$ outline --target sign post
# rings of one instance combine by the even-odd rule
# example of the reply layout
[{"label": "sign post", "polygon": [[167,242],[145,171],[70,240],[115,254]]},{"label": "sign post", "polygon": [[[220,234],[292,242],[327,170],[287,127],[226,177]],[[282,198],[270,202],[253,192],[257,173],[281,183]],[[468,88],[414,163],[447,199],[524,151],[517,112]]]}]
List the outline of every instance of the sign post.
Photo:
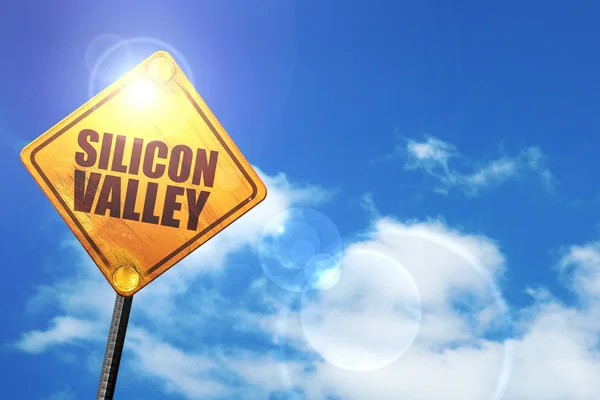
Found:
[{"label": "sign post", "polygon": [[133,296],[125,297],[118,295],[117,293],[105,352],[96,400],[113,400],[119,368],[123,349]]},{"label": "sign post", "polygon": [[265,199],[268,191],[259,176],[245,158],[170,54],[161,51],[152,55],[24,148],[21,154],[22,161],[115,291],[117,296],[98,396],[112,399],[133,295]]}]

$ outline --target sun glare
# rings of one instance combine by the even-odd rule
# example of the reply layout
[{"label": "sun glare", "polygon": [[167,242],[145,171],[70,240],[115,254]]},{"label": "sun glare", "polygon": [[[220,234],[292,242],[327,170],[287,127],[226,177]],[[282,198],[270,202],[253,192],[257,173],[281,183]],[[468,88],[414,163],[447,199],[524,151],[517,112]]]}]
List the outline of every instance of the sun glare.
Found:
[{"label": "sun glare", "polygon": [[155,97],[155,88],[153,82],[149,78],[145,77],[141,77],[126,88],[127,94],[130,104],[134,107],[139,110],[143,109],[149,106],[153,101]]}]

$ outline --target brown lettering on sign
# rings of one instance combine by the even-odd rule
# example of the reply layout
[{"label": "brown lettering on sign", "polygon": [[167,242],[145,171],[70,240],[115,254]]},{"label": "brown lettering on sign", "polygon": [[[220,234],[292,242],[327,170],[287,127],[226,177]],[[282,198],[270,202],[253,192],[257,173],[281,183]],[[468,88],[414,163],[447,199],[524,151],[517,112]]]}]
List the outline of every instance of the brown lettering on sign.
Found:
[{"label": "brown lettering on sign", "polygon": [[142,222],[153,224],[159,224],[159,216],[154,214],[155,210],[156,201],[156,197],[158,189],[158,184],[154,182],[149,182],[147,186],[146,196],[145,197],[142,218]]},{"label": "brown lettering on sign", "polygon": [[204,185],[208,187],[213,187],[217,163],[218,155],[217,151],[210,151],[210,161],[207,157],[205,149],[197,149],[196,162],[192,183],[195,185],[200,185],[201,177],[205,178],[204,179]]},{"label": "brown lettering on sign", "polygon": [[139,180],[133,179],[129,179],[127,186],[122,218],[125,219],[135,221],[139,221],[140,217],[139,213],[135,211],[135,206],[138,190],[139,184]]},{"label": "brown lettering on sign", "polygon": [[193,155],[192,150],[188,147],[184,145],[178,145],[173,148],[169,164],[168,175],[171,180],[178,183],[185,182],[189,178],[192,159]]},{"label": "brown lettering on sign", "polygon": [[168,148],[166,144],[162,142],[158,141],[152,141],[147,145],[144,158],[143,171],[146,176],[153,179],[160,178],[164,173],[165,169],[165,165],[157,163],[154,169],[154,159],[155,157],[163,159],[166,159],[168,154]]},{"label": "brown lettering on sign", "polygon": [[110,216],[116,218],[120,218],[120,208],[121,204],[120,200],[121,184],[120,178],[116,176],[106,175],[98,199],[94,213],[98,215],[105,215],[107,210],[110,210]]},{"label": "brown lettering on sign", "polygon": [[115,172],[120,172],[122,173],[127,171],[127,167],[123,163],[123,161],[125,146],[126,137],[118,134],[116,138],[115,149],[112,164],[111,170]]},{"label": "brown lettering on sign", "polygon": [[74,210],[89,213],[91,209],[100,180],[101,174],[92,172],[86,186],[86,171],[74,170]]},{"label": "brown lettering on sign", "polygon": [[134,175],[138,174],[141,161],[141,157],[144,140],[139,138],[135,138],[134,140],[131,158],[130,161],[129,169],[128,173]]},{"label": "brown lettering on sign", "polygon": [[[79,132],[77,142],[81,151],[75,152],[75,163],[84,170],[74,169],[74,210],[114,218],[176,228],[180,228],[183,218],[186,230],[198,231],[199,218],[211,192],[200,188],[210,188],[214,186],[218,156],[218,152],[199,148],[194,151],[188,146],[180,144],[170,149],[166,143],[159,140],[154,140],[147,143],[141,138],[129,138],[123,135],[104,132],[101,136],[96,130],[84,129]],[[160,184],[157,180],[167,177],[174,185]],[[180,186],[186,182],[199,188],[197,189]],[[145,177],[142,181],[138,176],[141,170]],[[157,202],[158,195],[165,201]],[[104,169],[107,173],[96,172]],[[162,208],[157,207],[162,202]]]},{"label": "brown lettering on sign", "polygon": [[96,154],[96,149],[92,146],[90,142],[98,143],[99,137],[98,133],[90,129],[85,129],[79,132],[78,139],[78,144],[85,153],[77,152],[76,151],[75,158],[76,163],[82,167],[89,167],[93,166],[96,162],[97,152]]},{"label": "brown lettering on sign", "polygon": [[107,170],[110,158],[112,143],[113,135],[110,133],[104,133],[102,143],[99,162],[98,167],[100,169]]},{"label": "brown lettering on sign", "polygon": [[184,192],[184,188],[175,186],[170,186],[170,184],[167,188],[165,201],[163,211],[161,225],[174,227],[177,228],[179,227],[179,220],[173,218],[174,212],[181,210],[182,204],[177,201],[177,197],[182,195]]},{"label": "brown lettering on sign", "polygon": [[189,214],[187,228],[189,230],[197,230],[199,216],[211,192],[201,191],[198,197],[196,199],[196,190],[188,188],[186,192],[187,192],[187,198],[188,202]]}]

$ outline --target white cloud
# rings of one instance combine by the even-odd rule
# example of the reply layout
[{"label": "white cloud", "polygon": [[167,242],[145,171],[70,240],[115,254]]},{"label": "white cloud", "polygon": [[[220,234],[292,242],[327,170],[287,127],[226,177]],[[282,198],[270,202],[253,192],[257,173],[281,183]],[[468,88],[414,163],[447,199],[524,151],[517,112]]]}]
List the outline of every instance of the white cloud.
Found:
[{"label": "white cloud", "polygon": [[71,343],[83,339],[88,339],[96,335],[97,326],[94,322],[82,320],[68,316],[63,316],[52,319],[51,327],[46,330],[35,330],[25,333],[16,345],[20,350],[30,353],[39,353],[44,351],[51,346]]},{"label": "white cloud", "polygon": [[[506,400],[534,399],[545,400],[571,399],[576,400],[600,399],[600,353],[598,349],[598,338],[600,334],[600,311],[599,307],[569,307],[562,304],[545,290],[536,300],[534,306],[519,312],[517,322],[519,336],[511,340],[487,340],[477,333],[472,324],[465,324],[465,314],[450,312],[447,296],[444,304],[437,303],[442,311],[430,313],[425,309],[420,333],[411,349],[398,361],[385,368],[366,374],[346,372],[327,364],[320,364],[315,375],[322,384],[320,392],[313,394],[315,399],[324,398],[325,393],[335,393],[346,399],[392,399],[396,398],[415,399],[479,399],[502,398]],[[463,276],[458,282],[459,287],[484,295],[475,279],[463,278],[467,275],[458,262],[429,258],[428,253],[441,253],[426,240],[415,250],[414,243],[410,241],[397,256],[409,260],[408,252],[414,251],[413,261],[402,264],[412,273],[420,271],[432,281],[439,280],[447,283],[438,285],[439,299],[443,299],[444,288],[457,285],[453,278],[440,272],[446,269],[451,273]],[[475,238],[448,231],[440,232],[440,225],[433,225],[433,236],[445,235],[446,243],[471,249],[471,254],[477,254],[482,270],[498,271],[498,256],[485,238]],[[598,270],[598,253],[591,253],[589,246],[583,248],[573,247],[560,264],[571,264],[573,276],[589,276],[591,269]],[[396,233],[410,231],[412,226],[387,221],[377,227],[373,236],[385,243],[404,243]],[[380,331],[386,331],[392,327],[390,314],[373,323]],[[448,344],[462,339],[464,344],[441,351],[431,343]],[[367,315],[355,314],[354,325],[361,323]],[[336,327],[341,331],[352,329],[353,323]],[[422,281],[417,272],[414,276],[419,288]],[[590,292],[585,286],[579,293],[590,296]],[[498,383],[509,376],[505,388]],[[481,276],[479,271],[471,270],[472,277]],[[418,225],[414,228],[424,230],[428,226]],[[435,335],[435,341],[430,341],[430,331]],[[374,285],[371,290],[376,291],[381,285]],[[380,250],[385,246],[376,246]]]},{"label": "white cloud", "polygon": [[[281,379],[282,373],[286,373],[292,376],[303,376],[305,365],[300,362],[279,360],[270,355],[261,355],[254,352],[245,352],[228,357],[224,365],[227,369],[236,374],[242,379],[249,384],[256,387],[257,398],[264,399],[266,394],[286,391],[290,389],[285,379]],[[250,398],[243,394],[242,398]]]},{"label": "white cloud", "polygon": [[412,140],[407,140],[407,150],[415,159],[431,165],[439,164],[447,166],[449,159],[459,156],[455,146],[432,137],[427,137],[426,142],[419,142]]},{"label": "white cloud", "polygon": [[[166,393],[174,393],[190,399],[229,398],[264,399],[267,393],[286,390],[286,384],[279,378],[282,368],[295,376],[302,374],[304,366],[297,362],[280,362],[271,356],[247,351],[223,351],[214,348],[209,352],[202,352],[191,350],[182,350],[161,340],[141,329],[133,328],[128,334],[127,344],[134,357],[129,363],[143,378],[160,384]],[[231,382],[243,382],[243,386],[221,382],[217,379],[224,377]]]},{"label": "white cloud", "polygon": [[229,392],[226,386],[215,381],[210,375],[217,367],[217,363],[207,355],[190,354],[161,341],[140,329],[132,329],[128,332],[127,343],[135,358],[132,363],[137,371],[153,379],[159,378],[167,393],[176,393],[192,399],[199,398],[213,398]]},{"label": "white cloud", "polygon": [[380,213],[375,203],[372,193],[367,193],[362,196],[358,204],[362,207],[362,209],[366,211],[367,215],[371,219],[377,219],[380,217]]},{"label": "white cloud", "polygon": [[[314,371],[290,373],[292,379],[291,386],[303,386],[306,399],[325,399],[327,394],[346,399],[455,399],[556,400],[560,399],[591,400],[600,398],[600,369],[598,343],[600,332],[600,309],[597,304],[580,307],[563,305],[546,290],[529,291],[534,295],[534,305],[515,314],[516,336],[509,340],[510,327],[496,339],[487,338],[484,327],[498,329],[507,316],[501,299],[488,278],[502,276],[503,258],[493,243],[484,237],[468,235],[449,230],[438,222],[405,224],[389,219],[376,223],[368,239],[352,246],[382,252],[392,256],[410,272],[422,293],[424,308],[419,334],[411,347],[401,358],[384,368],[368,372],[348,371],[326,362],[313,363]],[[399,337],[407,331],[398,325],[399,316],[388,306],[394,297],[389,297],[374,308],[354,307],[352,300],[339,303],[347,306],[341,319],[334,288],[321,293],[318,312],[320,317],[308,329],[324,328],[318,333],[330,335],[330,340],[322,341],[315,348],[331,358],[331,352],[347,352],[334,355],[340,360],[353,364],[362,351],[370,352],[363,360],[378,356],[378,348],[363,347],[363,343],[387,345],[384,355],[392,354],[394,350],[393,332]],[[591,267],[597,272],[599,253],[591,253],[589,247],[573,247],[559,265],[570,265],[572,276],[589,276]],[[356,275],[349,278],[367,282],[368,296],[384,300],[390,277],[375,270],[373,276]],[[284,335],[294,343],[307,334],[307,324],[302,325],[301,311],[288,314],[289,325]],[[468,299],[476,305],[467,313],[453,309],[453,300],[461,292],[475,294]],[[573,287],[585,296],[590,294],[588,288]],[[352,269],[342,269],[342,283],[345,274],[352,273]],[[342,285],[337,294],[344,295],[347,289]],[[275,332],[274,324],[262,324]]]},{"label": "white cloud", "polygon": [[[445,399],[451,392],[458,399],[489,399],[497,389],[510,363],[512,344],[486,339],[484,333],[492,330],[497,333],[499,318],[505,316],[505,306],[490,277],[502,277],[504,259],[493,243],[485,237],[465,234],[447,229],[441,222],[411,223],[405,224],[388,218],[379,220],[362,240],[349,246],[342,267],[340,284],[305,301],[303,309],[288,314],[289,326],[284,334],[295,343],[302,337],[329,362],[316,362],[315,372],[294,377],[293,383],[305,387],[307,399],[324,399],[329,394],[346,399]],[[455,300],[468,294],[470,303],[462,304],[463,310],[456,308]],[[419,324],[418,311],[423,313]],[[423,309],[417,310],[420,301]],[[414,284],[418,292],[411,290]]]},{"label": "white cloud", "polygon": [[[447,193],[452,189],[459,189],[470,195],[477,195],[481,189],[494,186],[525,173],[532,173],[538,176],[546,189],[552,189],[556,181],[551,172],[545,165],[546,158],[539,147],[530,147],[511,157],[506,156],[484,162],[473,163],[466,157],[460,154],[455,146],[436,138],[428,136],[422,141],[411,139],[406,140],[405,146],[399,150],[406,158],[405,168],[411,170],[422,170],[435,178],[439,183],[435,190],[441,193]],[[465,172],[451,166],[452,160],[459,160],[468,166]]]},{"label": "white cloud", "polygon": [[[372,275],[358,273],[351,268],[342,268],[341,285],[320,293],[317,304],[309,303],[309,310],[288,312],[286,329],[281,329],[281,316],[275,313],[259,322],[261,328],[280,333],[279,342],[296,345],[304,352],[309,351],[302,339],[335,363],[310,362],[315,371],[287,371],[291,378],[290,387],[299,386],[305,389],[307,399],[324,399],[328,394],[347,399],[455,399],[556,400],[560,399],[589,400],[600,398],[598,337],[600,333],[600,307],[564,306],[546,290],[529,291],[535,296],[534,306],[519,311],[514,317],[518,335],[510,339],[511,323],[502,328],[508,314],[493,282],[502,277],[505,261],[494,243],[487,238],[453,231],[438,222],[404,224],[388,218],[377,222],[367,238],[350,246],[349,254],[356,249],[380,252],[392,257],[410,273],[421,293],[423,304],[423,315],[418,336],[409,350],[396,361],[383,368],[368,372],[348,371],[338,366],[354,367],[359,360],[378,360],[394,354],[408,329],[401,326],[402,318],[391,305],[396,298],[405,303],[406,291],[387,291],[393,284],[390,274],[381,273],[377,259],[362,266],[372,270]],[[572,264],[570,273],[576,277],[587,273],[599,255],[573,247],[560,264]],[[461,293],[468,293],[471,308],[456,310],[452,304]],[[317,317],[307,324],[302,319],[302,312],[316,313]],[[497,339],[488,338],[489,331],[501,334]],[[361,288],[343,285],[345,278]],[[318,343],[309,343],[316,332]],[[356,298],[346,297],[350,293],[358,294]]]},{"label": "white cloud", "polygon": [[559,264],[560,271],[564,276],[570,286],[578,295],[584,299],[590,299],[596,301],[600,301],[600,242],[595,242],[581,246],[572,246],[569,248]]}]

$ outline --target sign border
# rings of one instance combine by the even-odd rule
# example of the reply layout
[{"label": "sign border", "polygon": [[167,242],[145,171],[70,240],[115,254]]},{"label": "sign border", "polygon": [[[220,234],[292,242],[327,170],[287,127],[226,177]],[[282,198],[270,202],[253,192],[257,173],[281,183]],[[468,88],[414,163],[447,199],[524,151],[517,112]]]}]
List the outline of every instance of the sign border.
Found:
[{"label": "sign border", "polygon": [[[200,239],[217,226],[222,223],[254,199],[258,193],[258,189],[257,185],[235,155],[231,149],[200,106],[189,91],[179,82],[176,83],[182,90],[211,131],[242,173],[251,186],[252,190],[251,195],[222,216],[169,254],[147,270],[143,272],[144,276],[148,276],[156,271],[173,258],[177,256],[192,244]],[[96,253],[107,267],[111,267],[106,257],[82,225],[74,213],[63,199],[39,166],[35,159],[36,154],[71,128],[117,95],[122,91],[123,87],[122,85],[116,89],[62,128],[56,133],[31,150],[30,157],[31,164],[49,188],[55,197],[84,236],[91,247]]]}]

